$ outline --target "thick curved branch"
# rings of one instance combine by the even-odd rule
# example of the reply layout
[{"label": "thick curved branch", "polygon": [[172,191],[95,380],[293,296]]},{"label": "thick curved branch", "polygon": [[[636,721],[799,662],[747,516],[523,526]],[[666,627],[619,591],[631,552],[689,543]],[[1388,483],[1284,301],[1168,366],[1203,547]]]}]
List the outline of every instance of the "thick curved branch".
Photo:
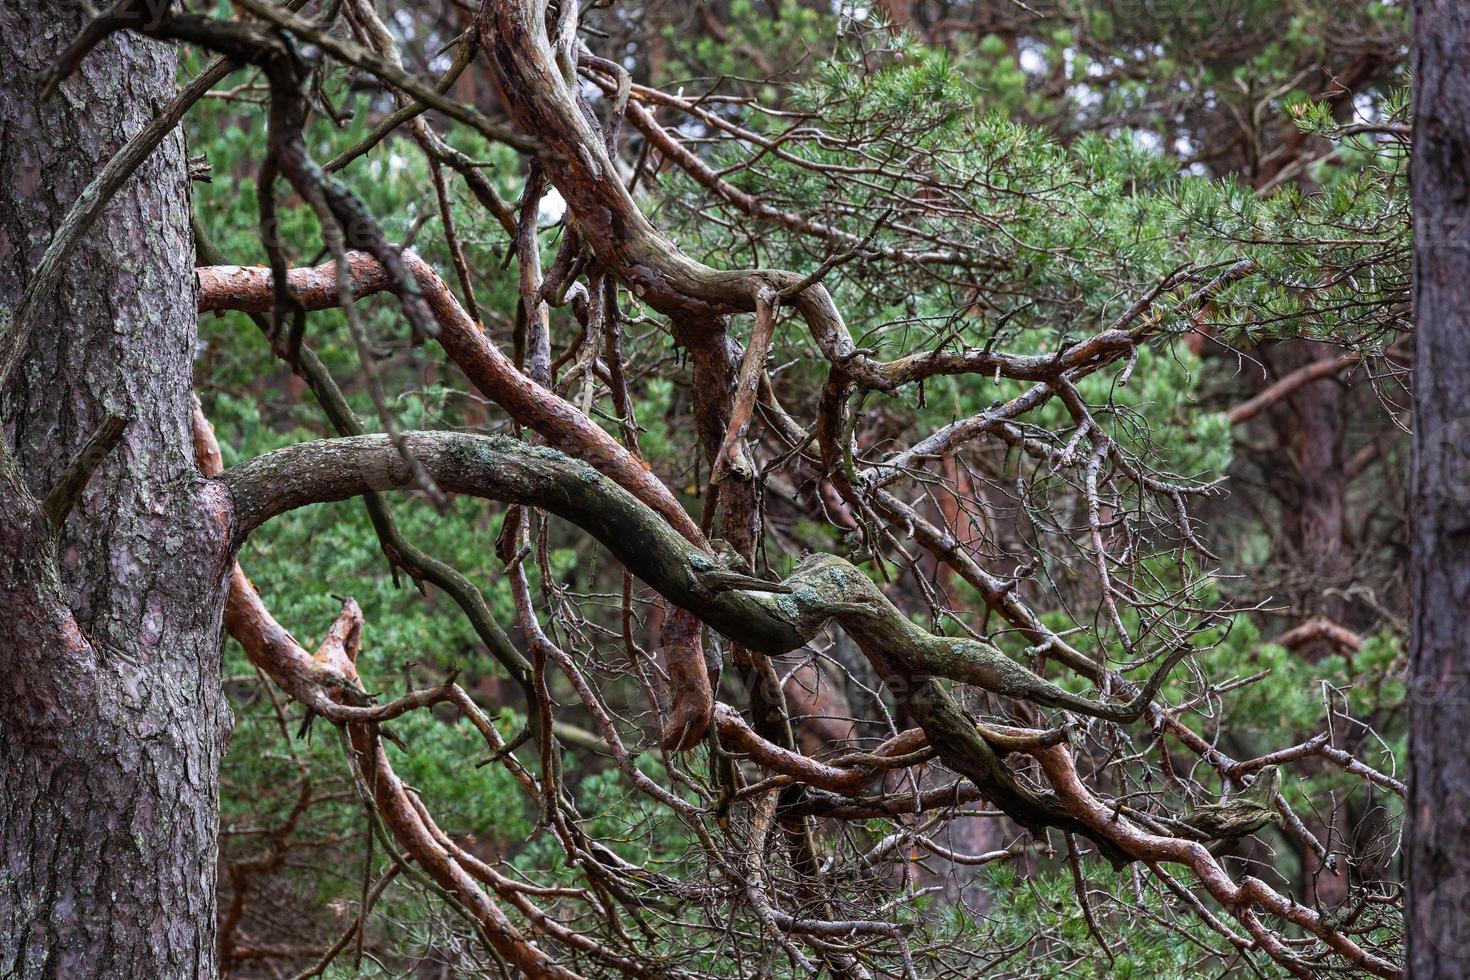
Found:
[{"label": "thick curved branch", "polygon": [[[509,438],[445,432],[417,432],[404,434],[413,453],[447,491],[534,506],[573,522],[602,542],[615,556],[671,602],[696,612],[707,624],[761,651],[777,655],[799,647],[805,640],[795,627],[777,616],[768,598],[735,591],[714,592],[701,581],[700,572],[717,568],[715,562],[669,526],[658,514],[591,466],[555,450],[529,446]],[[412,487],[407,467],[384,436],[364,436],[300,444],[255,458],[230,469],[221,478],[234,497],[237,543],[269,518],[307,504],[351,498],[369,490],[403,490]]]},{"label": "thick curved branch", "polygon": [[[487,337],[480,326],[471,320],[441,277],[411,249],[401,254],[439,326],[437,341],[482,393],[505,409],[515,420],[540,434],[549,445],[587,462],[661,514],[670,525],[691,542],[704,543],[697,526],[669,491],[636,457],[572,405],[526,377]],[[274,284],[270,270],[264,267],[212,266],[198,268],[200,312],[229,310],[262,313],[272,309]],[[288,283],[305,310],[317,310],[338,307],[341,300],[335,262],[311,268],[290,270]],[[364,296],[391,288],[391,278],[381,264],[364,252],[349,252],[350,278],[355,296]]]},{"label": "thick curved branch", "polygon": [[[361,642],[362,612],[355,601],[348,599],[314,655],[307,651],[276,621],[259,597],[238,563],[234,564],[224,619],[225,629],[241,644],[250,659],[295,700],[328,717],[342,704],[361,706],[367,702],[355,666]],[[532,976],[575,980],[578,975],[550,961],[506,916],[457,861],[437,841],[391,767],[379,741],[377,721],[349,721],[348,734],[358,754],[357,762],[374,794],[375,806],[402,849],[441,887],[447,890],[470,912],[498,953]],[[203,474],[219,474],[222,460],[211,428],[196,406],[194,421],[195,451]]]},{"label": "thick curved branch", "polygon": [[[852,565],[833,556],[817,555],[801,564],[776,593],[730,590],[713,561],[666,525],[656,513],[590,467],[553,450],[533,448],[508,438],[422,431],[404,435],[412,454],[445,490],[535,506],[574,523],[603,543],[622,563],[668,599],[741,645],[773,655],[796,649],[831,620],[836,620],[857,642],[899,702],[919,724],[945,764],[975,781],[989,798],[1026,827],[1056,826],[1094,836],[1046,795],[1022,788],[999,759],[1011,746],[993,747],[936,678],[946,671],[1010,696],[1121,720],[1138,716],[1138,705],[1118,706],[1091,701],[1061,690],[983,643],[932,636],[912,624]],[[408,489],[412,473],[387,437],[367,436],[302,444],[257,457],[228,471],[220,478],[234,501],[236,543],[273,516],[310,503],[344,499],[371,490]],[[1113,860],[1126,859],[1104,841],[1097,842]]]},{"label": "thick curved branch", "polygon": [[[766,583],[744,576],[732,588],[728,573],[666,526],[639,500],[586,465],[556,451],[530,447],[509,438],[431,431],[404,434],[412,453],[445,489],[509,503],[533,504],[579,526],[603,543],[623,563],[667,598],[742,645],[776,656],[798,648],[829,621],[837,621],[885,675],[921,685],[934,676],[962,681],[1005,696],[1119,722],[1137,720],[1184,649],[1173,650],[1147,684],[1125,705],[1106,704],[1079,696],[1048,682],[990,645],[967,638],[935,636],[908,620],[863,572],[838,556],[814,555],[805,560],[782,583]],[[226,472],[222,478],[235,503],[236,544],[269,518],[306,504],[344,499],[369,491],[410,488],[412,476],[401,454],[384,455],[387,436],[364,436],[299,444],[257,457]]]}]

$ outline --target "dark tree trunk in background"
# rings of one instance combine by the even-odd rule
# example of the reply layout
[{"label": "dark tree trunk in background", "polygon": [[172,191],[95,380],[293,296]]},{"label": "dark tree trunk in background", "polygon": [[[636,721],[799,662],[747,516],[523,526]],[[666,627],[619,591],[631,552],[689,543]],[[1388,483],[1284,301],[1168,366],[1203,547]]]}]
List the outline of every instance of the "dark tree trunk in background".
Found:
[{"label": "dark tree trunk in background", "polygon": [[[17,466],[0,465],[0,977],[192,977],[213,975],[218,763],[227,732],[217,668],[225,549],[223,512],[196,473],[188,428],[196,314],[183,138],[175,133],[123,189],[69,261],[62,287],[47,302],[20,366],[3,393],[3,421]],[[37,106],[38,77],[80,28],[82,17],[72,6],[34,0],[0,0],[0,307],[13,307],[61,219],[92,176],[175,92],[177,60],[173,47],[126,34],[105,41],[45,105]],[[109,412],[130,419],[121,444],[107,457],[55,538],[35,505]]]},{"label": "dark tree trunk in background", "polygon": [[1413,609],[1411,632],[1411,772],[1406,854],[1409,885],[1409,973],[1416,979],[1470,976],[1470,7],[1454,0],[1420,0],[1414,6],[1414,153],[1412,163],[1415,232],[1414,299],[1416,330],[1411,582]]},{"label": "dark tree trunk in background", "polygon": [[[1348,604],[1343,594],[1351,582],[1351,562],[1345,538],[1345,477],[1342,448],[1347,403],[1337,379],[1327,378],[1301,386],[1271,412],[1271,419],[1288,463],[1275,476],[1285,510],[1282,530],[1290,551],[1279,557],[1284,567],[1293,570],[1295,577],[1284,584],[1302,621],[1321,615],[1349,627],[1357,624],[1347,621]],[[1337,355],[1329,345],[1309,340],[1297,340],[1264,352],[1276,367],[1278,376]]]}]

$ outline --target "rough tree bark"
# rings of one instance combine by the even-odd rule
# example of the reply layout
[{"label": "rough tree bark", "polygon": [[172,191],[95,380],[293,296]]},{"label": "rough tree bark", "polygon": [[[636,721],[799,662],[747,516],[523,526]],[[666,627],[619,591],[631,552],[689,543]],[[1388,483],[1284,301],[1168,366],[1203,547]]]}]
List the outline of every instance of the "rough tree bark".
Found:
[{"label": "rough tree bark", "polygon": [[1414,125],[1412,179],[1415,237],[1413,291],[1416,331],[1411,583],[1412,592],[1410,782],[1407,859],[1409,934],[1408,975],[1419,979],[1463,977],[1470,971],[1470,745],[1467,686],[1470,676],[1465,614],[1470,605],[1470,376],[1470,7],[1450,0],[1420,0],[1414,4]]},{"label": "rough tree bark", "polygon": [[[217,668],[228,542],[217,492],[196,475],[189,428],[196,320],[184,144],[177,132],[163,144],[113,202],[71,258],[2,394],[6,443],[0,455],[0,976],[191,977],[213,975],[218,763],[227,730]],[[89,179],[174,91],[177,61],[173,47],[127,33],[106,40],[52,98],[38,106],[39,77],[84,23],[79,10],[36,0],[0,0],[0,26],[7,48],[0,70],[0,320],[14,307],[57,226]],[[108,415],[128,419],[119,444],[102,460],[57,531],[38,505]]]}]

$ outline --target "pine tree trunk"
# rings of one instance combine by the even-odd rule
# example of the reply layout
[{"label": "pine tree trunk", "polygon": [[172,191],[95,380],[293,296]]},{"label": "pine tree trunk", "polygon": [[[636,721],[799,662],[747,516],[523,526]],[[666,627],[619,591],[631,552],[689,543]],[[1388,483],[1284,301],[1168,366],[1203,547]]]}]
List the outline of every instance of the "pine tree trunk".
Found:
[{"label": "pine tree trunk", "polygon": [[1470,7],[1452,0],[1419,0],[1414,7],[1414,148],[1412,165],[1415,235],[1413,300],[1416,320],[1414,460],[1412,518],[1411,722],[1407,862],[1409,886],[1409,975],[1420,980],[1470,976],[1470,366],[1470,56]]},{"label": "pine tree trunk", "polygon": [[[215,973],[215,883],[218,763],[227,734],[218,659],[226,551],[225,512],[194,469],[188,423],[196,326],[188,186],[182,136],[175,133],[117,196],[69,261],[63,285],[48,302],[0,405],[15,466],[0,465],[0,977],[196,977]],[[76,9],[43,0],[0,0],[0,250],[0,307],[13,307],[67,209],[101,166],[175,91],[177,57],[171,46],[121,33],[100,45],[52,99],[37,106],[38,78],[82,25]],[[108,413],[129,419],[122,441],[98,469],[57,535],[36,505]]]}]

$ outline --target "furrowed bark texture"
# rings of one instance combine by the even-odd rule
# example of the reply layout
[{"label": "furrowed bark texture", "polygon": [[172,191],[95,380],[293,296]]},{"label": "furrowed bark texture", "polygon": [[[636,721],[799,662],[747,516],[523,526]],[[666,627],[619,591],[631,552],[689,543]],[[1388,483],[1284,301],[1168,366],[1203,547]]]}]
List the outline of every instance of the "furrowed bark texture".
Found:
[{"label": "furrowed bark texture", "polygon": [[[217,769],[226,731],[218,673],[219,634],[228,541],[222,496],[194,470],[189,427],[195,324],[188,189],[182,137],[175,133],[138,169],[70,259],[57,295],[43,298],[43,316],[3,394],[3,422],[15,461],[0,474],[0,976],[193,977],[214,974]],[[0,307],[13,308],[53,233],[88,180],[174,93],[177,64],[173,47],[125,33],[103,42],[51,100],[37,106],[39,77],[83,24],[79,10],[36,0],[0,0],[0,32],[6,39],[0,79]],[[120,443],[103,459],[56,534],[35,506],[109,414],[129,420]]]},{"label": "furrowed bark texture", "polygon": [[1470,735],[1465,695],[1470,673],[1465,614],[1470,605],[1470,375],[1470,58],[1470,8],[1450,0],[1421,0],[1414,5],[1414,127],[1412,176],[1415,240],[1413,287],[1416,339],[1414,390],[1415,406],[1410,582],[1412,590],[1410,780],[1406,835],[1409,941],[1408,975],[1421,980],[1470,975]]}]

